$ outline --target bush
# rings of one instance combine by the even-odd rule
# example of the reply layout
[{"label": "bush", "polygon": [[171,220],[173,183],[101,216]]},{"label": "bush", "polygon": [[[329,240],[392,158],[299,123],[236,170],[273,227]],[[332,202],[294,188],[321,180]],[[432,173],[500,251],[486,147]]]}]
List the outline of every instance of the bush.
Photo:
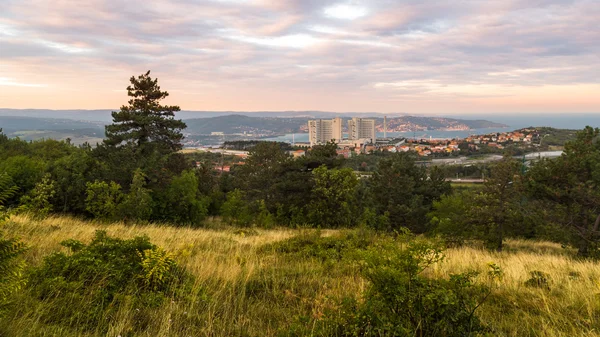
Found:
[{"label": "bush", "polygon": [[324,262],[329,260],[338,261],[359,251],[364,251],[375,242],[375,234],[366,228],[358,231],[347,231],[334,236],[323,237],[320,230],[308,230],[303,232],[299,235],[283,241],[275,243],[267,247],[274,250],[279,253],[294,254],[306,258],[315,258]]},{"label": "bush", "polygon": [[175,296],[187,276],[177,265],[171,255],[151,243],[147,237],[138,237],[128,240],[109,237],[104,231],[97,231],[91,243],[87,245],[75,240],[64,241],[60,244],[71,249],[71,254],[55,253],[45,258],[43,265],[32,272],[30,279],[30,290],[42,302],[41,317],[48,323],[64,324],[91,329],[100,326],[100,330],[109,323],[110,317],[123,301],[133,302],[137,308],[149,308],[160,306],[166,298]]},{"label": "bush", "polygon": [[485,329],[474,312],[489,293],[487,287],[473,285],[473,278],[478,274],[473,272],[453,275],[448,279],[432,279],[421,275],[432,264],[441,262],[444,258],[442,250],[436,245],[416,241],[403,248],[396,242],[391,240],[386,243],[372,247],[363,253],[362,262],[363,275],[371,284],[364,300],[349,298],[343,300],[338,311],[327,314],[331,324],[331,334],[345,336],[460,336],[473,336]]},{"label": "bush", "polygon": [[525,282],[525,286],[530,287],[539,288],[543,289],[550,290],[549,279],[550,275],[546,273],[541,271],[536,270],[530,272],[530,279],[529,279]]}]

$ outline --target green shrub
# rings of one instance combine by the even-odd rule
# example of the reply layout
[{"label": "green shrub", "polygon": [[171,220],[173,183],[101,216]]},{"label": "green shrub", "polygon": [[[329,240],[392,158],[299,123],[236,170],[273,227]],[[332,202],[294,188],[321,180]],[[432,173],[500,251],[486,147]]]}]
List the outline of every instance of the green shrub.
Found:
[{"label": "green shrub", "polygon": [[346,231],[336,235],[324,237],[320,230],[307,230],[298,235],[286,240],[269,245],[267,249],[274,249],[277,253],[282,253],[298,255],[302,257],[315,258],[324,262],[330,260],[335,261],[339,261],[346,257],[354,254],[358,251],[365,250],[375,242],[375,234],[367,229],[362,229],[357,231]]},{"label": "green shrub", "polygon": [[97,231],[91,243],[87,245],[75,240],[64,241],[60,244],[71,249],[72,254],[55,253],[45,258],[43,265],[31,273],[29,288],[42,304],[40,310],[42,320],[49,324],[63,324],[90,329],[98,327],[102,330],[109,322],[111,315],[115,313],[120,303],[126,301],[141,309],[160,306],[166,298],[170,298],[176,295],[186,277],[182,269],[178,267],[171,255],[151,243],[147,237],[138,237],[128,240],[109,237],[104,231]]},{"label": "green shrub", "polygon": [[550,290],[549,279],[550,275],[546,273],[541,271],[536,270],[530,272],[530,279],[529,279],[525,282],[525,286],[529,287],[540,288]]},{"label": "green shrub", "polygon": [[489,293],[487,287],[473,285],[473,278],[478,274],[474,272],[452,275],[447,279],[434,279],[421,275],[430,265],[442,262],[444,256],[442,250],[438,246],[423,242],[416,241],[409,244],[404,248],[392,239],[379,245],[371,247],[362,255],[362,274],[371,284],[364,299],[348,298],[342,301],[339,310],[328,314],[330,324],[328,333],[343,336],[446,336],[473,336],[485,330],[475,314],[476,309]]},{"label": "green shrub", "polygon": [[374,209],[366,207],[359,219],[359,225],[364,226],[377,230],[389,230],[390,228],[389,224],[388,213],[381,215],[377,215],[377,213]]},{"label": "green shrub", "polygon": [[254,222],[255,225],[262,228],[271,228],[276,225],[276,221],[275,217],[267,208],[263,199],[258,202],[258,213],[255,217]]}]

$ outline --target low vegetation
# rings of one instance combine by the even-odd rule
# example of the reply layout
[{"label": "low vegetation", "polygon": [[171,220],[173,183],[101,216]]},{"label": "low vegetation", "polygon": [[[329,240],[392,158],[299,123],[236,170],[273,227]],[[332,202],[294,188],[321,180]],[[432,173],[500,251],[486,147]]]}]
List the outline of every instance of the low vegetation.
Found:
[{"label": "low vegetation", "polygon": [[[3,227],[7,236],[20,238],[29,248],[22,256],[27,265],[27,285],[16,293],[7,313],[0,320],[0,335],[13,336],[294,336],[349,336],[353,335],[462,336],[472,335],[491,336],[600,336],[599,294],[600,267],[596,262],[574,259],[574,251],[549,242],[508,240],[504,252],[492,253],[476,243],[443,250],[436,242],[399,234],[393,237],[362,229],[346,230],[238,229],[234,227],[222,227],[214,230],[85,221],[67,217],[53,217],[40,221],[24,216],[12,216]],[[160,259],[168,256],[166,265],[171,277],[153,285],[145,259]],[[164,255],[144,258],[128,249],[164,251]],[[75,271],[93,266],[100,271],[95,275]],[[107,259],[99,258],[104,252],[123,252]],[[405,289],[409,279],[415,288]],[[130,262],[115,264],[121,257]]]}]

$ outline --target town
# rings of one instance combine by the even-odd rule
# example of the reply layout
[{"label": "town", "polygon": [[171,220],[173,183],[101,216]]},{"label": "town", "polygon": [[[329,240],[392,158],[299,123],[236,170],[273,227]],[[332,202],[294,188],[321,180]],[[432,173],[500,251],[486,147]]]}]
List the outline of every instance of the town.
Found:
[{"label": "town", "polygon": [[[386,116],[382,125],[378,126],[375,119],[353,117],[347,121],[347,127],[344,127],[342,118],[308,120],[307,124],[308,136],[308,142],[297,142],[293,140],[289,142],[290,154],[296,157],[304,156],[312,147],[332,142],[336,144],[338,155],[348,158],[362,154],[367,155],[379,152],[414,152],[422,157],[438,158],[493,154],[501,154],[507,152],[518,155],[542,151],[554,151],[561,150],[563,143],[574,135],[574,130],[564,130],[545,127],[533,127],[523,128],[518,130],[475,135],[471,135],[465,138],[431,138],[388,137],[388,126]],[[249,148],[259,140],[228,142],[220,147],[230,151],[241,151],[236,155],[245,156]],[[383,138],[377,136],[383,134]]]}]

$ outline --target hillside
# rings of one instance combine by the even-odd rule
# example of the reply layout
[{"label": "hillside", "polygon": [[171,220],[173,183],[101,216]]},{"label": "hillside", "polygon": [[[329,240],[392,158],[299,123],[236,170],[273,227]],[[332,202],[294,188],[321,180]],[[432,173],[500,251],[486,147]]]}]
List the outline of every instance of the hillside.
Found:
[{"label": "hillside", "polygon": [[[228,134],[243,133],[264,134],[262,135],[282,134],[296,132],[306,132],[309,118],[303,117],[290,118],[274,117],[260,117],[241,115],[228,115],[206,118],[188,119],[184,120],[188,126],[186,132],[195,135],[209,134],[216,131]],[[434,117],[404,116],[406,117],[391,117],[387,119],[388,125],[388,131],[444,130],[463,130],[487,128],[500,128],[507,127],[507,125],[483,120],[468,120]],[[376,127],[379,131],[383,131],[383,117],[370,117],[376,119]],[[346,129],[347,122],[350,118],[342,117],[344,129]]]},{"label": "hillside", "polygon": [[52,139],[61,140],[69,139],[76,145],[86,142],[93,144],[101,141],[104,136],[104,124],[100,122],[94,122],[82,120],[51,118],[19,117],[10,116],[0,116],[0,128],[4,133],[10,137],[18,137],[24,140]]},{"label": "hillside", "polygon": [[[6,134],[12,137],[20,137],[26,140],[34,140],[44,138],[63,140],[68,138],[78,144],[85,142],[95,143],[101,140],[104,135],[103,126],[109,123],[109,111],[105,110],[91,111],[81,111],[77,110],[61,111],[32,110],[22,111],[23,116],[4,115],[10,113],[15,114],[19,111],[5,109],[0,111],[0,126]],[[288,133],[307,132],[308,117],[260,117],[252,115],[231,114],[230,115],[200,118],[184,119],[188,127],[185,132],[190,139],[195,139],[199,136],[209,135],[213,132],[222,132],[229,135],[236,134],[247,134],[250,139],[265,136],[281,135]],[[432,117],[405,116],[388,118],[388,131],[445,130],[462,130],[506,127],[506,125],[483,120],[468,120]],[[383,118],[375,117],[377,130],[383,131]],[[51,118],[42,116],[69,116],[73,118]],[[344,127],[350,118],[344,117]],[[192,116],[190,112],[182,116]],[[87,118],[96,120],[86,120]]]},{"label": "hillside", "polygon": [[48,118],[23,117],[13,116],[0,116],[0,127],[6,131],[38,130],[60,130],[103,129],[104,123],[91,121],[70,119]]},{"label": "hillside", "polygon": [[[497,128],[503,128],[508,127],[508,125],[484,120],[472,120],[437,117],[405,116],[402,117],[394,117],[388,118],[388,131],[397,131],[401,132],[406,131],[429,130],[465,130],[474,129]],[[383,129],[383,118],[377,118],[377,125],[378,129]]]},{"label": "hillside", "polygon": [[[334,250],[316,246],[319,241],[311,232],[289,229],[246,229],[223,227],[214,222],[206,224],[219,229],[197,229],[116,223],[83,222],[72,218],[60,217],[37,221],[18,215],[4,225],[7,236],[20,236],[30,248],[25,257],[30,268],[40,267],[45,256],[65,249],[59,243],[70,238],[88,243],[98,228],[107,231],[108,235],[123,238],[145,235],[154,243],[172,253],[176,260],[194,278],[188,289],[165,303],[137,305],[126,297],[116,298],[111,305],[112,316],[99,316],[101,324],[84,330],[82,325],[61,316],[80,300],[74,295],[62,303],[58,297],[36,297],[43,295],[26,290],[20,293],[12,313],[0,321],[0,335],[7,336],[160,336],[240,336],[322,335],[327,323],[345,317],[339,304],[342,299],[365,295],[368,283],[359,273],[360,268],[348,257],[337,258]],[[508,240],[506,253],[491,253],[475,246],[447,249],[445,261],[427,270],[427,277],[444,279],[453,273],[475,270],[481,272],[474,282],[479,285],[489,285],[490,281],[486,275],[490,262],[501,267],[503,277],[494,285],[492,294],[477,311],[490,336],[600,336],[599,306],[596,295],[600,267],[597,263],[574,260],[560,245],[546,242]],[[366,236],[359,231],[340,231],[328,230],[320,233],[326,237],[352,244],[352,237],[360,237],[377,242],[382,238]],[[322,254],[310,256],[301,252],[289,253],[274,248],[273,243],[291,244],[298,241],[286,241],[294,237],[304,238],[304,252]],[[547,277],[547,288],[524,286],[533,271],[542,271]]]},{"label": "hillside", "polygon": [[223,116],[206,118],[186,119],[184,120],[187,125],[186,132],[194,135],[209,134],[212,132],[224,132],[225,134],[248,133],[270,134],[281,133],[287,133],[298,132],[299,129],[306,126],[308,120],[304,118],[286,118],[264,117],[253,117],[242,115],[229,115]]},{"label": "hillside", "polygon": [[576,134],[579,130],[566,129],[562,129],[547,127],[530,127],[517,130],[525,134],[534,133],[536,137],[537,142],[543,145],[548,146],[564,146],[566,142],[573,140],[576,136]]}]

